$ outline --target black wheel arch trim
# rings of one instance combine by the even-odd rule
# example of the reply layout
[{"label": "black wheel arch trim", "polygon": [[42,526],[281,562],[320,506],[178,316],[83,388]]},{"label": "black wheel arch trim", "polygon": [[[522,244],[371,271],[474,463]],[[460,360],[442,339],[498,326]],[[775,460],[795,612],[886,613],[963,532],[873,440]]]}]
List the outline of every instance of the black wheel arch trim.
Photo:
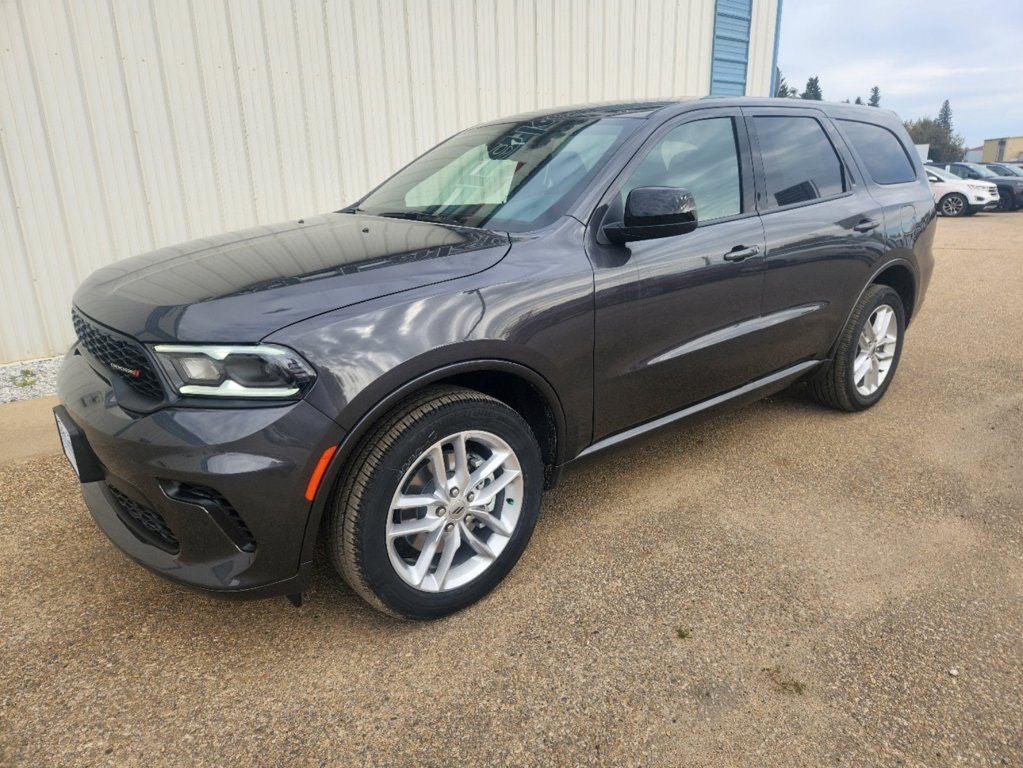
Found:
[{"label": "black wheel arch trim", "polygon": [[567,427],[561,401],[552,385],[540,374],[532,368],[510,360],[485,358],[463,361],[443,366],[416,376],[393,390],[360,415],[354,425],[345,435],[329,462],[311,506],[302,545],[300,562],[312,560],[314,547],[324,514],[332,496],[340,474],[347,464],[360,440],[368,433],[376,422],[400,402],[424,387],[462,374],[486,372],[506,373],[517,376],[535,388],[550,408],[553,415],[556,436],[554,460],[547,478],[547,488],[556,484],[561,468],[567,460],[565,456],[565,438]]},{"label": "black wheel arch trim", "polygon": [[[843,322],[837,331],[836,336],[829,349],[826,361],[812,376],[816,377],[824,375],[833,362],[842,333],[863,296],[872,285],[878,284],[878,278],[893,267],[903,267],[910,273],[912,284],[914,306],[918,303],[919,293],[919,275],[913,263],[903,258],[897,258],[886,262],[876,269],[857,294],[849,309]],[[910,323],[911,312],[905,307],[906,327],[908,328]]]}]

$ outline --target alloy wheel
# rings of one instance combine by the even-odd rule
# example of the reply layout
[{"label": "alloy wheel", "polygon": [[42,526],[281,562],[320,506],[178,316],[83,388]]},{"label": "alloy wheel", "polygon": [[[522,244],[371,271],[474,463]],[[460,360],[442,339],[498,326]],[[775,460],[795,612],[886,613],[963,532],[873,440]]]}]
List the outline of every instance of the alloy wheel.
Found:
[{"label": "alloy wheel", "polygon": [[445,592],[465,585],[475,580],[496,561],[512,537],[519,522],[523,499],[523,478],[521,465],[514,451],[501,437],[485,431],[470,430],[456,433],[436,442],[416,457],[400,481],[391,501],[386,528],[386,543],[389,560],[397,575],[408,585],[425,592]]},{"label": "alloy wheel", "polygon": [[889,304],[881,304],[873,311],[861,330],[853,365],[853,381],[858,394],[867,397],[873,395],[882,385],[887,377],[896,353],[898,341],[898,325],[894,309]]}]

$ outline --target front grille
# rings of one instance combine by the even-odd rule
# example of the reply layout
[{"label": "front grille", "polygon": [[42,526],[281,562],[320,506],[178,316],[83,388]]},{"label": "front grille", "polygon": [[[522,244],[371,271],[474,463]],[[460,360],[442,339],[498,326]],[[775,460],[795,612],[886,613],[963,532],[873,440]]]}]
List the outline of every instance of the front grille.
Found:
[{"label": "front grille", "polygon": [[98,327],[78,312],[73,310],[72,319],[78,339],[88,352],[113,373],[118,376],[137,393],[153,400],[163,400],[164,390],[145,353],[138,343],[126,338],[116,337]]},{"label": "front grille", "polygon": [[112,485],[107,484],[108,489],[119,505],[121,510],[136,524],[136,529],[151,543],[160,548],[175,554],[179,548],[178,540],[162,516],[158,512],[143,505],[131,499]]},{"label": "front grille", "polygon": [[220,492],[210,487],[190,483],[168,482],[162,484],[165,493],[172,499],[201,506],[206,510],[239,549],[246,552],[253,552],[256,548],[256,539],[240,514]]}]

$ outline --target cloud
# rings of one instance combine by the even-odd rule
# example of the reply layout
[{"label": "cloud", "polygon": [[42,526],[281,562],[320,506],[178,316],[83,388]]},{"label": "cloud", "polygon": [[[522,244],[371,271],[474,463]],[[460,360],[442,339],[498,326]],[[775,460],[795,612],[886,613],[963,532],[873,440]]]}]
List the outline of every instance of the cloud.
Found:
[{"label": "cloud", "polygon": [[857,0],[856,4],[838,0],[784,0],[778,63],[790,85],[802,88],[807,77],[818,74],[826,100],[867,98],[873,85],[880,87],[883,107],[895,110],[905,119],[936,115],[944,99],[950,99],[956,128],[972,147],[989,137],[1023,134],[1023,59],[1017,51],[1023,36],[1023,3],[976,0],[970,4],[969,19],[963,19],[961,7],[917,0],[893,3],[889,0]]}]

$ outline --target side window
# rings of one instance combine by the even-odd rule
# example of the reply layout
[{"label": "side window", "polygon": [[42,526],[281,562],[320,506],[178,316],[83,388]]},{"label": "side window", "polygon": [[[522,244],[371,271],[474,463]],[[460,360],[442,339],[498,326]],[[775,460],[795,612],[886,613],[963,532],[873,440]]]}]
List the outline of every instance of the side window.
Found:
[{"label": "side window", "polygon": [[968,178],[968,173],[966,169],[960,166],[954,165],[949,165],[944,168],[948,171],[963,179]]},{"label": "side window", "polygon": [[624,185],[621,192],[623,204],[630,190],[638,187],[655,186],[681,187],[689,190],[694,196],[698,219],[701,223],[741,213],[741,191],[738,148],[733,118],[722,117],[687,122],[669,131],[649,152]]},{"label": "side window", "polygon": [[767,208],[778,207],[840,194],[848,189],[844,167],[821,124],[814,117],[762,116],[753,118],[764,169],[767,191]]},{"label": "side window", "polygon": [[850,120],[838,120],[846,135],[867,167],[868,173],[877,184],[885,185],[917,181],[916,173],[902,143],[892,132],[882,126]]}]

